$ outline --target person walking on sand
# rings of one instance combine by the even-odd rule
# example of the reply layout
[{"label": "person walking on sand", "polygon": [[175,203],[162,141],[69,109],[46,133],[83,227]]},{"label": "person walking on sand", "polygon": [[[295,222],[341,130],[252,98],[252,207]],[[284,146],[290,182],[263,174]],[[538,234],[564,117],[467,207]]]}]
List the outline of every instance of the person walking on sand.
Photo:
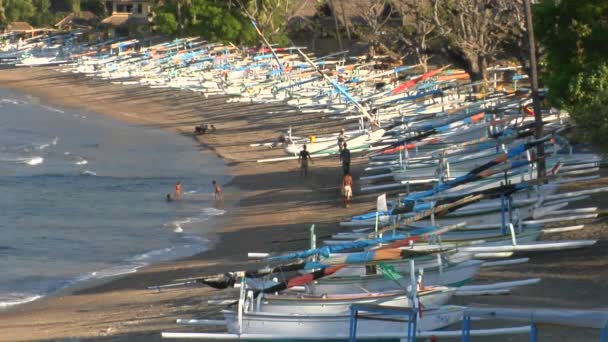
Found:
[{"label": "person walking on sand", "polygon": [[340,153],[341,152],[343,148],[343,144],[345,144],[345,142],[344,129],[341,129],[339,136],[338,134],[337,142],[339,149]]},{"label": "person walking on sand", "polygon": [[350,203],[352,199],[353,191],[352,189],[353,185],[353,181],[352,177],[349,172],[344,174],[342,181],[342,186],[343,204],[346,208],[350,207]]},{"label": "person walking on sand", "polygon": [[175,186],[175,199],[180,199],[181,197],[181,181],[178,181]]},{"label": "person walking on sand", "polygon": [[350,171],[351,155],[346,143],[344,143],[342,149],[340,153],[340,160],[342,163],[343,172],[346,176]]},{"label": "person walking on sand", "polygon": [[212,184],[214,188],[214,199],[217,200],[221,200],[222,198],[222,190],[220,186],[216,181],[217,180],[213,180],[212,183]]},{"label": "person walking on sand", "polygon": [[298,160],[299,160],[301,170],[300,175],[303,176],[301,175],[307,176],[308,170],[308,161],[312,162],[312,159],[309,152],[307,150],[306,145],[303,145],[303,149],[300,151]]}]

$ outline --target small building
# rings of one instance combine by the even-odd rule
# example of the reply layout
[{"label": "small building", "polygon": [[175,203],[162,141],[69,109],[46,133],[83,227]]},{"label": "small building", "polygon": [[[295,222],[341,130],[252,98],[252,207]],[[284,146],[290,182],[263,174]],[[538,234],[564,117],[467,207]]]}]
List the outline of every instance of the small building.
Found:
[{"label": "small building", "polygon": [[110,36],[130,36],[146,34],[150,31],[150,22],[149,17],[151,12],[150,9],[151,5],[149,0],[107,0],[106,7],[110,16],[102,20],[101,24],[108,28],[108,32]]},{"label": "small building", "polygon": [[91,30],[97,25],[98,21],[98,17],[93,13],[89,11],[82,11],[78,13],[71,13],[69,14],[54,25],[57,29],[61,30],[70,31],[77,30],[86,32]]},{"label": "small building", "polygon": [[13,22],[8,25],[5,31],[15,37],[34,37],[35,35],[50,31],[53,29],[40,28],[40,29],[35,28],[26,22]]},{"label": "small building", "polygon": [[35,29],[29,23],[25,22],[13,22],[8,25],[7,30],[8,32],[21,33],[28,33],[33,31]]}]

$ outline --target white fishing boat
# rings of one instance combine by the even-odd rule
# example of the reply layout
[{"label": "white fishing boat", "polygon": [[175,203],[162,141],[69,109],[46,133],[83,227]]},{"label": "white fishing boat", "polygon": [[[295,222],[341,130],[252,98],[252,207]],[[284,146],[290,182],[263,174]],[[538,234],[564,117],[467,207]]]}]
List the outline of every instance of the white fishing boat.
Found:
[{"label": "white fishing boat", "polygon": [[[300,314],[285,314],[261,312],[246,312],[240,317],[236,311],[221,311],[225,319],[228,332],[234,334],[262,334],[282,339],[311,339],[315,340],[322,339],[328,340],[341,339],[348,339],[350,326],[350,314],[334,314],[322,315]],[[385,316],[373,313],[361,313],[362,320],[358,324],[358,338],[376,340],[401,338],[407,335],[408,317]],[[464,308],[457,306],[447,306],[442,308],[425,310],[417,323],[417,331],[425,331],[441,329],[449,325],[461,321]]]},{"label": "white fishing boat", "polygon": [[[402,263],[397,265],[394,269],[405,276],[398,281],[391,281],[386,279],[376,267],[367,268],[363,265],[352,265],[341,270],[332,275],[319,279],[312,283],[306,284],[307,293],[324,294],[339,294],[360,293],[362,289],[372,292],[394,291],[403,289],[407,287],[409,283],[409,267],[406,260]],[[483,262],[479,260],[468,260],[461,263],[453,265],[439,265],[436,263],[434,267],[424,268],[417,266],[417,270],[424,269],[424,283],[428,285],[440,285],[452,287],[456,287],[461,286],[471,281],[480,268]]]},{"label": "white fishing boat", "polygon": [[[264,294],[257,310],[261,312],[300,314],[343,314],[348,313],[351,304],[356,304],[371,303],[388,306],[411,307],[411,301],[405,291],[401,290],[376,293],[372,292],[348,294],[324,294],[314,295],[301,293],[291,294]],[[457,289],[443,286],[428,286],[418,290],[417,294],[420,302],[426,308],[436,308],[447,303]]]}]

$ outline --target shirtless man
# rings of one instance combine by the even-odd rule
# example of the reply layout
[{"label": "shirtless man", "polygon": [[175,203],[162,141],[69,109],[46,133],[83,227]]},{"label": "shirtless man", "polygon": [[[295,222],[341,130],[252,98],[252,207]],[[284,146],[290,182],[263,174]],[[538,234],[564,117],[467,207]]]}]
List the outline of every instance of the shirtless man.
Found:
[{"label": "shirtless man", "polygon": [[343,178],[342,183],[342,189],[343,201],[344,207],[348,208],[352,199],[353,191],[352,189],[353,185],[353,181],[352,177],[350,173],[346,173]]}]

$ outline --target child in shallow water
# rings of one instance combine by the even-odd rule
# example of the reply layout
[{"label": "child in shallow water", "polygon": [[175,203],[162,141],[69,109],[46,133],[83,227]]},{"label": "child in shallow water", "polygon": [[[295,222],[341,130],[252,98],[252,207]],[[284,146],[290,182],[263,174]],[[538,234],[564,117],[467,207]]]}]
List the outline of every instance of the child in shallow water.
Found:
[{"label": "child in shallow water", "polygon": [[222,190],[219,184],[214,180],[213,179],[212,184],[214,188],[214,199],[217,200],[221,200],[222,198]]}]

